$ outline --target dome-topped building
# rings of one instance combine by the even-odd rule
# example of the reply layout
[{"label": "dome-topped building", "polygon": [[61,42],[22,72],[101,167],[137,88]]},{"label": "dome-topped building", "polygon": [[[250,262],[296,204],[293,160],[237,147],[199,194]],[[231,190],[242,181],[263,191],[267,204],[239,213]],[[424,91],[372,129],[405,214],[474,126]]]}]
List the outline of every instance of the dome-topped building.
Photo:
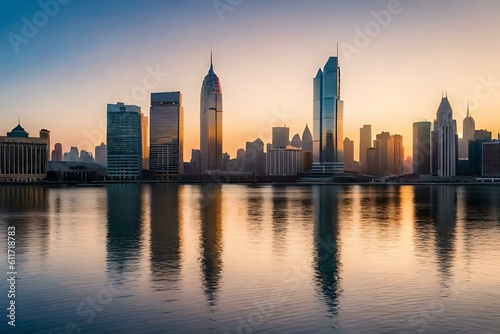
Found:
[{"label": "dome-topped building", "polygon": [[39,138],[29,137],[29,135],[19,122],[17,126],[5,136],[0,137],[0,182],[34,182],[46,179],[49,158],[50,134],[49,130],[41,129]]}]

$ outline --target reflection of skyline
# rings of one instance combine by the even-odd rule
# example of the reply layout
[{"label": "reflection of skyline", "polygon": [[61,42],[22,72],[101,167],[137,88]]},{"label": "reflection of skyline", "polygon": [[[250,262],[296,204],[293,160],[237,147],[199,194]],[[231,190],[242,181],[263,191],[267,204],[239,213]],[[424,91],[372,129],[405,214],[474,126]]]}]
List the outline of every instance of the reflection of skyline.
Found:
[{"label": "reflection of skyline", "polygon": [[161,281],[176,282],[180,279],[181,259],[181,231],[182,223],[179,211],[179,194],[182,188],[176,185],[160,184],[151,185],[151,228],[150,249],[151,269],[154,281]]},{"label": "reflection of skyline", "polygon": [[200,237],[199,241],[200,245],[200,255],[202,278],[205,294],[210,306],[215,306],[217,299],[217,293],[219,289],[223,266],[222,259],[223,246],[222,241],[222,190],[220,186],[207,186],[202,188],[202,195],[200,199],[200,218],[201,222]]},{"label": "reflection of skyline", "polygon": [[335,187],[317,186],[313,188],[313,195],[315,206],[315,230],[314,237],[315,241],[314,252],[314,258],[315,282],[325,301],[330,312],[334,314],[338,314],[339,308],[338,301],[340,285],[340,247],[338,217],[338,205],[339,187]]},{"label": "reflection of skyline", "polygon": [[138,184],[119,184],[107,186],[107,261],[108,267],[120,273],[130,270],[129,266],[140,257],[141,243],[141,225],[142,221],[141,204],[142,187]]},{"label": "reflection of skyline", "polygon": [[286,187],[284,188],[280,186],[272,186],[272,220],[273,242],[273,248],[278,254],[284,252],[285,240],[288,224],[288,202],[289,200],[287,196]]},{"label": "reflection of skyline", "polygon": [[49,191],[46,187],[28,186],[0,186],[0,216],[5,215],[4,219],[8,226],[15,226],[16,235],[23,237],[16,242],[16,247],[20,253],[23,248],[29,244],[32,237],[35,244],[40,246],[40,254],[44,257],[47,253],[49,248],[50,230],[48,215],[49,211]]}]

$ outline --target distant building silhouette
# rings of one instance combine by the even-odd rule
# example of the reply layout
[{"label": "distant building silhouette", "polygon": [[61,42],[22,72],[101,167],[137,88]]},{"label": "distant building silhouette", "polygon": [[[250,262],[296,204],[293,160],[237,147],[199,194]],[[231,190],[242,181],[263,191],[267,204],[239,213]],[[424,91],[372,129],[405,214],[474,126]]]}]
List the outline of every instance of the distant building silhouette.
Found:
[{"label": "distant building silhouette", "polygon": [[302,141],[303,159],[304,159],[303,163],[303,167],[304,171],[308,171],[312,169],[313,157],[313,140],[312,135],[309,129],[307,123],[306,126],[303,132],[302,137]]},{"label": "distant building silhouette", "polygon": [[94,157],[93,157],[92,153],[88,152],[84,150],[83,149],[80,153],[80,162],[87,163],[94,163],[95,161]]},{"label": "distant building silhouette", "polygon": [[299,134],[295,134],[292,139],[290,143],[290,145],[296,148],[302,148],[302,141]]},{"label": "distant building silhouette", "polygon": [[418,174],[431,174],[431,150],[431,122],[424,121],[422,122],[417,122],[413,123],[413,173]]},{"label": "distant building silhouette", "polygon": [[492,141],[492,132],[485,130],[476,130],[474,134],[474,140],[469,143],[469,171],[470,175],[478,177],[483,174],[483,144],[487,143]]},{"label": "distant building silhouette", "polygon": [[264,152],[264,144],[261,139],[257,139],[253,142],[246,142],[246,149],[244,161],[244,171],[249,172],[253,172],[259,174],[265,174],[266,166],[266,162],[265,158],[266,156]]},{"label": "distant building silhouette", "polygon": [[359,158],[360,168],[362,173],[367,173],[367,151],[371,146],[372,148],[372,132],[371,125],[363,125],[363,126],[360,130],[360,149]]},{"label": "distant building silhouette", "polygon": [[345,170],[349,172],[356,172],[354,164],[354,141],[353,141],[346,137],[343,142],[344,148],[344,158]]},{"label": "distant building silhouette", "polygon": [[467,115],[463,121],[463,135],[461,139],[459,139],[459,159],[468,159],[468,152],[469,142],[474,141],[475,126],[475,122],[470,114],[469,110],[469,106],[467,106]]},{"label": "distant building silhouette", "polygon": [[286,146],[290,145],[289,136],[289,128],[284,126],[282,127],[273,127],[272,130],[272,148],[275,149],[285,148]]},{"label": "distant building silhouette", "polygon": [[111,179],[118,180],[136,180],[141,177],[142,169],[142,149],[141,126],[140,107],[133,105],[127,105],[120,102],[116,104],[107,104],[107,159],[108,175]]},{"label": "distant building silhouette", "polygon": [[403,141],[401,135],[395,135],[391,136],[389,132],[383,132],[376,136],[375,145],[376,175],[379,176],[386,176],[403,174],[403,166],[404,158]]},{"label": "distant building silhouette", "polygon": [[151,120],[150,135],[150,149],[149,170],[155,174],[157,178],[168,178],[169,175],[178,175],[184,173],[183,150],[183,137],[184,131],[182,97],[181,92],[167,92],[163,93],[152,93],[150,115]]},{"label": "distant building silhouette", "polygon": [[205,77],[201,88],[200,105],[200,140],[201,162],[201,173],[210,170],[223,170],[222,161],[222,144],[223,146],[222,131],[222,91],[220,81],[213,68],[212,55],[209,72]]},{"label": "distant building silhouette", "polygon": [[80,153],[78,148],[76,147],[71,147],[69,152],[65,153],[64,152],[64,156],[63,160],[67,162],[79,162],[80,160]]},{"label": "distant building silhouette", "polygon": [[458,156],[458,140],[456,122],[453,118],[452,108],[447,97],[446,96],[442,98],[434,123],[434,129],[431,135],[432,140],[431,143],[431,167],[432,165],[431,173],[444,177],[451,177],[456,175],[456,167]]},{"label": "distant building silhouette", "polygon": [[40,181],[46,178],[48,169],[50,137],[50,132],[44,129],[40,130],[40,138],[29,137],[29,135],[19,123],[15,128],[5,136],[0,137],[0,181],[5,182],[29,182]]},{"label": "distant building silhouette", "polygon": [[474,135],[474,140],[478,140],[491,141],[492,139],[492,133],[493,132],[482,129],[483,130],[475,130]]},{"label": "distant building silhouette", "polygon": [[51,161],[63,161],[63,155],[62,148],[62,144],[58,143],[57,143],[54,145],[54,149],[51,154]]},{"label": "distant building silhouette", "polygon": [[100,145],[95,147],[95,163],[96,163],[102,166],[107,166],[107,148],[106,144],[102,143]]},{"label": "distant building silhouette", "polygon": [[313,81],[313,122],[313,156],[314,162],[313,167],[313,171],[321,171],[331,173],[342,173],[344,169],[343,156],[343,102],[340,98],[340,69],[338,61],[338,57],[330,57],[327,62],[323,70],[319,69],[316,76]]}]

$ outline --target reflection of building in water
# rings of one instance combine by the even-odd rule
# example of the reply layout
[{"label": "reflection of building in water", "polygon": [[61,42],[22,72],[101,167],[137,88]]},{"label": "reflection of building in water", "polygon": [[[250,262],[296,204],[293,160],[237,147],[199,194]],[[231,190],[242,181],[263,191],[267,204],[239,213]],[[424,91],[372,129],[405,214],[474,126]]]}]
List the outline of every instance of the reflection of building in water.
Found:
[{"label": "reflection of building in water", "polygon": [[339,274],[340,268],[340,247],[338,217],[338,204],[339,188],[335,187],[319,186],[313,188],[313,196],[315,204],[315,245],[314,249],[315,255],[315,283],[319,291],[322,295],[331,313],[337,314],[339,309],[338,296],[339,298],[340,280]]},{"label": "reflection of building in water", "polygon": [[413,201],[414,205],[414,215],[415,243],[418,250],[418,256],[422,256],[429,255],[433,248],[432,244],[434,235],[433,223],[430,217],[432,217],[432,208],[430,200],[431,196],[431,186],[425,185],[418,185],[413,187],[414,197]]},{"label": "reflection of building in water", "polygon": [[133,265],[142,266],[138,260],[140,255],[141,245],[141,225],[142,221],[141,208],[141,185],[135,184],[121,184],[117,185],[112,185],[107,187],[107,259],[108,267],[121,273],[129,270],[129,266]]},{"label": "reflection of building in water", "polygon": [[48,198],[50,190],[44,187],[32,186],[0,186],[0,225],[11,226],[15,227],[16,235],[23,238],[20,240],[16,240],[16,254],[24,254],[23,247],[29,247],[31,252],[36,255],[37,251],[43,256],[47,253],[49,246],[50,229],[48,217],[49,217],[49,203]]},{"label": "reflection of building in water", "polygon": [[154,287],[159,290],[168,289],[163,283],[178,281],[181,267],[181,219],[179,211],[179,193],[183,188],[176,185],[162,184],[156,184],[151,186],[151,226],[150,251],[151,269],[154,281],[167,281],[162,283],[161,287]]},{"label": "reflection of building in water", "polygon": [[215,306],[218,291],[222,274],[222,254],[223,250],[222,239],[222,191],[220,186],[214,185],[203,186],[200,202],[200,217],[201,221],[200,242],[200,252],[202,279],[204,285],[206,297],[211,306]]},{"label": "reflection of building in water", "polygon": [[279,186],[273,186],[272,191],[273,195],[272,202],[272,219],[273,241],[273,249],[278,253],[284,252],[285,244],[285,240],[287,229],[288,221],[287,223],[288,215],[288,198],[289,194],[287,193],[286,188]]},{"label": "reflection of building in water", "polygon": [[264,203],[261,189],[259,188],[249,187],[248,192],[246,204],[247,208],[247,221],[249,230],[253,232],[258,233],[261,231],[263,211],[263,207]]}]

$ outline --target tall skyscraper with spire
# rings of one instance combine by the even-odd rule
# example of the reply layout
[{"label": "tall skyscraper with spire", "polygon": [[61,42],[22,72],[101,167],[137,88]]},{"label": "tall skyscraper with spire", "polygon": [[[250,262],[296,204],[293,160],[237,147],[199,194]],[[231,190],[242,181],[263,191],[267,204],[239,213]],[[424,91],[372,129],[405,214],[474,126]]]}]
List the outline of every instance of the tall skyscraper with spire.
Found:
[{"label": "tall skyscraper with spire", "polygon": [[456,166],[458,151],[458,140],[456,122],[453,118],[453,112],[449,101],[446,95],[444,95],[438,109],[436,119],[434,122],[434,128],[431,135],[432,140],[431,143],[431,161],[432,173],[436,173],[438,176],[447,177],[456,176]]},{"label": "tall skyscraper with spire", "polygon": [[459,139],[459,158],[464,159],[469,159],[469,142],[474,141],[475,126],[475,122],[470,114],[469,107],[469,103],[467,106],[467,115],[463,121],[463,135],[461,139]]},{"label": "tall skyscraper with spire", "polygon": [[330,57],[323,70],[319,69],[316,76],[313,80],[313,93],[314,97],[313,112],[313,171],[321,171],[331,173],[342,173],[344,169],[343,150],[343,102],[340,98],[340,70],[338,57]]},{"label": "tall skyscraper with spire", "polygon": [[205,77],[201,88],[200,107],[200,140],[201,162],[201,173],[210,170],[223,170],[222,141],[222,91],[220,81],[213,68],[212,53],[209,61],[211,62],[209,72]]}]

